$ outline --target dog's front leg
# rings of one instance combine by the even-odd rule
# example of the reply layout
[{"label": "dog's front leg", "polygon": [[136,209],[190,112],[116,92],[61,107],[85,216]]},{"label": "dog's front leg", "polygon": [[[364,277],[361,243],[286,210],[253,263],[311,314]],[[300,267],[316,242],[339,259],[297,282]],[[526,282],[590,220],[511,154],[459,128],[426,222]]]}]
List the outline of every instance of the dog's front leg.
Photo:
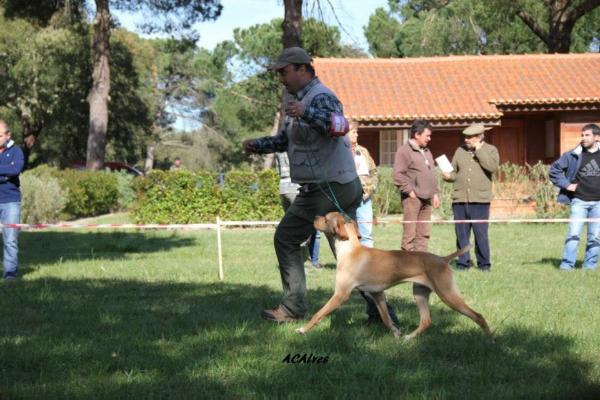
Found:
[{"label": "dog's front leg", "polygon": [[322,318],[323,318],[332,312],[342,304],[347,301],[350,295],[351,290],[340,291],[336,290],[334,294],[329,300],[311,319],[307,324],[300,328],[296,329],[296,333],[304,334],[309,331],[312,327],[320,322]]},{"label": "dog's front leg", "polygon": [[387,309],[386,298],[384,292],[365,292],[365,295],[370,296],[374,300],[383,322],[386,327],[391,330],[391,331],[395,337],[400,337],[401,333],[400,329],[394,325],[391,319],[388,308]]}]

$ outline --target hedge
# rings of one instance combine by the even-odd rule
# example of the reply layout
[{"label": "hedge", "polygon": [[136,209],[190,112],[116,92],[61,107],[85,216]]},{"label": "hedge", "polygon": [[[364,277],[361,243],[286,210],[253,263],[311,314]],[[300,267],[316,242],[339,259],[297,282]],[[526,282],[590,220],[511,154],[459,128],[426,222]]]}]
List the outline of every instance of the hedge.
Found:
[{"label": "hedge", "polygon": [[235,170],[226,174],[220,183],[218,174],[204,171],[195,173],[184,171],[154,171],[148,176],[138,180],[136,186],[138,197],[132,212],[133,219],[138,223],[205,223],[214,222],[218,216],[224,220],[277,220],[282,217],[283,211],[280,204],[278,191],[279,179],[274,169],[257,172],[246,170]]}]

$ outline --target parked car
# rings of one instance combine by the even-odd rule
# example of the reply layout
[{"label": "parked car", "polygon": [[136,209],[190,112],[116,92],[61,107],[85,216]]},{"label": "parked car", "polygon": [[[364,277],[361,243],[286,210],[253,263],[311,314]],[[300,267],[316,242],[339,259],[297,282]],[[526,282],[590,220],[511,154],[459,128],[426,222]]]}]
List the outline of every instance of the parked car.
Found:
[{"label": "parked car", "polygon": [[[143,172],[136,168],[125,163],[119,162],[104,162],[104,169],[114,172],[121,172],[123,171],[129,174],[136,176],[143,176]],[[76,169],[86,169],[86,163],[82,161],[78,162],[74,162],[71,166],[71,168]]]}]

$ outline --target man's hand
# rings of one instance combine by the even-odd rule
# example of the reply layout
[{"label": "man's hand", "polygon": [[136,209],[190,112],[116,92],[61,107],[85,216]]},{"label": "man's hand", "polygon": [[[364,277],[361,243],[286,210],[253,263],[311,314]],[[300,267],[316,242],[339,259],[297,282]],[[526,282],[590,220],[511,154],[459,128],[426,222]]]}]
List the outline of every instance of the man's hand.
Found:
[{"label": "man's hand", "polygon": [[575,183],[573,183],[568,186],[567,186],[566,190],[571,192],[575,192],[577,187],[577,184]]},{"label": "man's hand", "polygon": [[290,116],[291,117],[302,117],[304,114],[305,109],[304,104],[298,101],[292,101],[287,103],[285,110],[286,115]]},{"label": "man's hand", "polygon": [[483,140],[479,139],[479,141],[474,145],[475,151],[480,150],[483,145]]},{"label": "man's hand", "polygon": [[449,180],[451,179],[451,175],[450,173],[442,172],[442,176],[444,180]]},{"label": "man's hand", "polygon": [[255,153],[256,149],[254,145],[254,140],[252,139],[248,139],[243,142],[243,148],[246,154],[251,154]]},{"label": "man's hand", "polygon": [[413,191],[409,192],[409,197],[413,198],[417,198],[417,196],[415,192],[414,193],[414,189]]},{"label": "man's hand", "polygon": [[432,201],[432,205],[434,209],[435,209],[439,208],[440,204],[440,200],[438,194],[435,194],[433,197]]}]

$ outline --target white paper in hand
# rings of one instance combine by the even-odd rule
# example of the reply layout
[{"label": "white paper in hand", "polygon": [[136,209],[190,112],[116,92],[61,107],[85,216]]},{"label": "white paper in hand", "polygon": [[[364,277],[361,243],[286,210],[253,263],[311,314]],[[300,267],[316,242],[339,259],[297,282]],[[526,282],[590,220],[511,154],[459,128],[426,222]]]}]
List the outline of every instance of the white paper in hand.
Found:
[{"label": "white paper in hand", "polygon": [[450,173],[454,171],[454,170],[446,155],[442,155],[438,157],[435,160],[442,172],[446,173]]}]

